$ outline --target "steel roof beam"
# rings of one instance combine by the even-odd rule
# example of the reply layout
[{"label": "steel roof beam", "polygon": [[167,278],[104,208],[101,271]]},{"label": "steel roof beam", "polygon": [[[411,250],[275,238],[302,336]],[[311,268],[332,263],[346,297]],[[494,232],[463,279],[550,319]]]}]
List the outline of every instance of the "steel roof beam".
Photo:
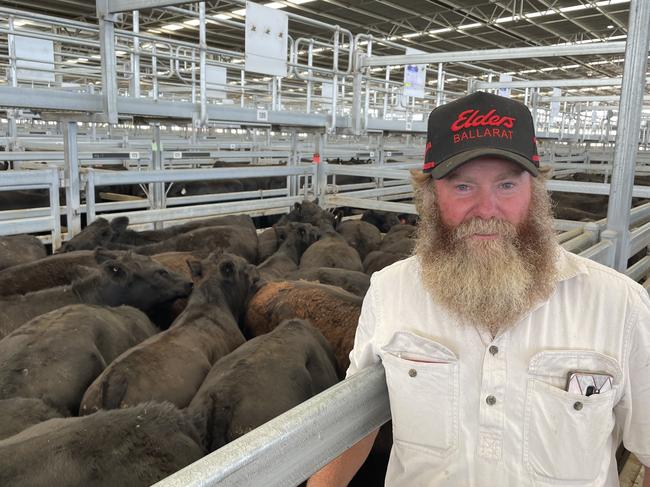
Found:
[{"label": "steel roof beam", "polygon": [[558,46],[542,46],[515,48],[495,49],[418,54],[409,55],[375,56],[363,59],[361,63],[363,67],[415,64],[427,64],[463,62],[522,59],[527,59],[533,57],[552,57],[605,54],[619,54],[625,52],[625,42],[609,42],[598,44],[587,44]]},{"label": "steel roof beam", "polygon": [[135,10],[147,9],[164,7],[168,6],[185,4],[190,3],[198,3],[198,0],[97,0],[96,4],[98,16],[123,12],[129,12]]}]

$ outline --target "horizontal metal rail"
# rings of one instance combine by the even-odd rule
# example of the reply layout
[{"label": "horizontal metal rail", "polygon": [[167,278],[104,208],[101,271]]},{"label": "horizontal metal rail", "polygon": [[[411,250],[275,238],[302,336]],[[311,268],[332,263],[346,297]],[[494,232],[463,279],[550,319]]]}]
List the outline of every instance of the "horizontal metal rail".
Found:
[{"label": "horizontal metal rail", "polygon": [[284,487],[298,485],[316,471],[390,419],[390,410],[383,366],[379,364],[367,368],[259,427],[182,470],[155,484],[154,487],[249,487],[257,482],[253,479],[263,479],[263,487]]},{"label": "horizontal metal rail", "polygon": [[601,241],[579,253],[580,256],[593,260],[607,266],[611,267],[614,262],[614,244],[610,241]]},{"label": "horizontal metal rail", "polygon": [[136,184],[162,182],[181,182],[215,180],[237,179],[257,177],[292,176],[313,174],[313,166],[285,167],[280,166],[275,167],[252,166],[247,168],[224,168],[173,170],[127,171],[100,171],[89,169],[89,173],[94,172],[94,186],[100,186],[126,184]]},{"label": "horizontal metal rail", "polygon": [[11,235],[25,233],[37,233],[47,231],[51,232],[51,241],[54,251],[61,246],[61,231],[59,191],[60,183],[57,169],[45,169],[37,171],[3,171],[0,175],[0,191],[7,191],[27,189],[37,189],[48,188],[50,204],[47,216],[40,216],[29,218],[0,220],[0,235]]},{"label": "horizontal metal rail", "polygon": [[371,200],[340,195],[327,195],[325,198],[325,205],[332,207],[347,206],[355,208],[371,209],[385,211],[390,211],[400,213],[417,214],[414,204],[410,204]]},{"label": "horizontal metal rail", "polygon": [[[273,198],[258,200],[253,200],[225,203],[220,203],[172,208],[152,209],[138,211],[101,214],[101,217],[110,220],[117,217],[125,216],[129,218],[130,223],[135,224],[158,222],[166,222],[171,220],[199,218],[220,215],[246,213],[250,211],[283,208],[288,208],[304,199],[301,195],[296,197]],[[96,215],[88,211],[88,219],[89,223],[96,219]]]},{"label": "horizontal metal rail", "polygon": [[650,256],[645,256],[640,260],[626,270],[625,274],[632,279],[638,282],[645,278],[648,274],[650,270]]}]

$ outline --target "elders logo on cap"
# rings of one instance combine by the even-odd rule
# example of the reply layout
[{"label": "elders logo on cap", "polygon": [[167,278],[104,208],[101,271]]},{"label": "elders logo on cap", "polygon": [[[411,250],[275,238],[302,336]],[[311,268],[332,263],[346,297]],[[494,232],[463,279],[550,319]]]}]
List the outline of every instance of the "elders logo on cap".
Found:
[{"label": "elders logo on cap", "polygon": [[461,165],[473,159],[490,156],[508,159],[518,164],[535,176],[539,174],[539,163],[532,117],[526,106],[513,100],[483,92],[477,92],[435,109],[429,115],[428,134],[423,171],[431,174],[436,179],[442,178]]}]

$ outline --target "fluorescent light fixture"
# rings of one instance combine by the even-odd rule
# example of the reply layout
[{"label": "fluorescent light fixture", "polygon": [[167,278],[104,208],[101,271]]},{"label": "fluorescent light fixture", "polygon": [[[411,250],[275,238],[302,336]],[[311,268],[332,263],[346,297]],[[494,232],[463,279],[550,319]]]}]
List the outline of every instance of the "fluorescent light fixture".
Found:
[{"label": "fluorescent light fixture", "polygon": [[428,33],[431,34],[437,34],[447,32],[449,32],[453,30],[452,28],[441,28],[439,29],[429,30]]},{"label": "fluorescent light fixture", "polygon": [[115,54],[118,58],[119,57],[126,55],[126,51],[118,50],[117,50]]},{"label": "fluorescent light fixture", "polygon": [[186,25],[192,26],[196,26],[200,25],[200,20],[198,19],[190,19],[192,20],[184,21],[183,24]]},{"label": "fluorescent light fixture", "polygon": [[607,24],[607,29],[614,29],[614,25],[610,25],[612,24],[608,25]]},{"label": "fluorescent light fixture", "polygon": [[160,27],[164,30],[174,31],[179,30],[184,28],[185,27],[181,24],[168,24]]},{"label": "fluorescent light fixture", "polygon": [[471,23],[473,24],[468,24],[462,25],[457,27],[458,30],[463,30],[470,29],[482,26],[484,24],[480,23]]},{"label": "fluorescent light fixture", "polygon": [[87,58],[83,57],[79,57],[77,60],[77,62],[87,62],[90,60]]},{"label": "fluorescent light fixture", "polygon": [[418,32],[414,32],[416,33],[411,33],[402,35],[402,38],[405,39],[413,38],[418,37],[423,35],[425,34]]},{"label": "fluorescent light fixture", "polygon": [[225,20],[232,19],[232,16],[230,15],[220,13],[212,16],[214,18]]},{"label": "fluorescent light fixture", "polygon": [[273,2],[265,4],[263,6],[274,9],[279,9],[286,8],[286,5],[283,4],[279,2]]},{"label": "fluorescent light fixture", "polygon": [[161,34],[162,32],[161,30],[157,29],[148,29],[147,31],[148,33],[157,34]]},{"label": "fluorescent light fixture", "polygon": [[19,27],[33,23],[28,20],[24,19],[16,19],[18,20],[14,20],[14,25],[15,27]]},{"label": "fluorescent light fixture", "polygon": [[99,60],[101,59],[101,55],[91,55],[92,60],[93,59],[97,59]]},{"label": "fluorescent light fixture", "polygon": [[245,16],[246,14],[246,9],[244,8],[242,9],[240,9],[232,11],[232,14],[240,16]]},{"label": "fluorescent light fixture", "polygon": [[299,5],[311,2],[315,0],[288,0],[289,2],[294,4]]}]

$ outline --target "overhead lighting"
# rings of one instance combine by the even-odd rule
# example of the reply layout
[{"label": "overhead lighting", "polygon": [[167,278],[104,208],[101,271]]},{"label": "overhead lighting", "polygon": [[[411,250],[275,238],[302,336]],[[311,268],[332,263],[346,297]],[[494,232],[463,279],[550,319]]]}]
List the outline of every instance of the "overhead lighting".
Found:
[{"label": "overhead lighting", "polygon": [[212,16],[214,18],[225,20],[232,19],[232,16],[230,15],[220,13]]},{"label": "overhead lighting", "polygon": [[441,33],[448,32],[452,31],[453,29],[449,27],[450,28],[443,28],[431,30],[428,31],[429,34],[437,34]]},{"label": "overhead lighting", "polygon": [[232,11],[232,14],[240,16],[245,16],[246,14],[246,9],[244,8],[242,9],[240,9]]},{"label": "overhead lighting", "polygon": [[607,29],[614,29],[614,25],[610,25],[612,24],[608,25],[607,24]]},{"label": "overhead lighting", "polygon": [[458,30],[464,30],[479,27],[483,25],[482,23],[471,23],[473,24],[468,24],[462,25],[457,27]]},{"label": "overhead lighting", "polygon": [[299,5],[311,2],[315,0],[288,0],[289,2],[294,4]]},{"label": "overhead lighting", "polygon": [[275,9],[279,9],[286,8],[286,5],[279,2],[272,2],[270,3],[264,4],[264,6],[270,8]]},{"label": "overhead lighting", "polygon": [[77,60],[77,62],[87,62],[90,60],[87,58],[83,57],[79,57]]},{"label": "overhead lighting", "polygon": [[33,23],[28,20],[24,19],[17,19],[19,20],[14,20],[14,25],[15,27],[19,27]]},{"label": "overhead lighting", "polygon": [[161,30],[157,29],[148,29],[147,31],[148,33],[157,34],[161,34],[162,32]]},{"label": "overhead lighting", "polygon": [[416,33],[411,33],[402,35],[402,37],[403,39],[407,39],[417,37],[424,35],[425,34],[418,32],[414,32]]},{"label": "overhead lighting", "polygon": [[169,24],[162,26],[161,29],[171,31],[176,31],[184,28],[185,27],[181,24]]},{"label": "overhead lighting", "polygon": [[196,26],[200,25],[200,20],[198,19],[190,19],[192,20],[184,21],[183,24],[186,25],[192,26]]},{"label": "overhead lighting", "polygon": [[593,3],[577,4],[575,5],[535,12],[532,12],[521,15],[502,17],[494,20],[494,23],[500,24],[526,19],[530,19],[547,16],[557,15],[562,13],[573,12],[582,10],[609,6],[618,4],[629,3],[631,0],[602,0]]}]

